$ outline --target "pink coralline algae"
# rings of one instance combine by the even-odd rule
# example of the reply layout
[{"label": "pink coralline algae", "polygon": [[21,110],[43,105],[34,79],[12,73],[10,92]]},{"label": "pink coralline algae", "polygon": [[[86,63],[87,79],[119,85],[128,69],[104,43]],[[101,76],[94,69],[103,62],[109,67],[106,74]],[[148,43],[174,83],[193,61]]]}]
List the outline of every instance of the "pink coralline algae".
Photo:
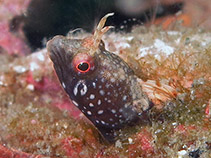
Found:
[{"label": "pink coralline algae", "polygon": [[10,30],[11,25],[10,23],[13,17],[14,18],[16,16],[21,16],[25,12],[30,1],[31,0],[16,0],[10,1],[2,0],[4,1],[0,1],[0,45],[1,49],[0,51],[4,51],[8,53],[9,54],[21,55],[25,55],[30,53],[30,49],[28,45],[26,43],[24,38],[25,38],[21,28],[13,32]]},{"label": "pink coralline algae", "polygon": [[6,23],[2,23],[4,22],[0,23],[0,42],[1,50],[2,48],[4,52],[5,50],[8,54],[21,55],[25,55],[29,53],[30,51],[29,47],[27,45],[24,41],[24,40],[14,34],[7,29],[9,29],[8,25],[10,24]]}]

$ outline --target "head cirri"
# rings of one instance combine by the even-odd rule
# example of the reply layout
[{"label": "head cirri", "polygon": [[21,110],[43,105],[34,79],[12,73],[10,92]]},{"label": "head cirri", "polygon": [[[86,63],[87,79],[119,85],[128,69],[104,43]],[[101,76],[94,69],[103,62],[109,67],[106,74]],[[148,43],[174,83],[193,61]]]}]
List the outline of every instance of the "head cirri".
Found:
[{"label": "head cirri", "polygon": [[51,59],[54,65],[54,68],[59,79],[63,87],[75,106],[77,106],[81,111],[95,126],[100,132],[109,142],[113,142],[115,138],[114,134],[115,130],[118,130],[128,125],[135,124],[140,118],[139,116],[150,107],[150,102],[147,96],[143,92],[132,69],[118,56],[104,49],[104,44],[101,40],[102,36],[110,27],[104,27],[107,17],[113,15],[113,12],[103,17],[97,27],[93,36],[82,39],[72,39],[62,36],[57,36],[55,37],[47,43],[47,48]]}]

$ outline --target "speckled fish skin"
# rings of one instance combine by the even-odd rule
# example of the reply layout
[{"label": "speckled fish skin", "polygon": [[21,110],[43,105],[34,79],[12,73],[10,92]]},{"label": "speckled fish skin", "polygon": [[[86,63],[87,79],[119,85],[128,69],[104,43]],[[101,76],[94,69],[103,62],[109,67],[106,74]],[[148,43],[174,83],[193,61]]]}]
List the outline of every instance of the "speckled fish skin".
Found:
[{"label": "speckled fish skin", "polygon": [[99,47],[93,55],[92,57],[94,61],[94,70],[85,74],[75,72],[72,62],[75,55],[86,49],[83,46],[83,40],[77,39],[69,39],[63,36],[57,36],[48,42],[47,48],[51,59],[54,65],[55,70],[61,84],[72,101],[96,127],[109,142],[113,142],[115,138],[115,130],[118,130],[128,125],[135,124],[139,120],[142,113],[150,108],[150,102],[147,96],[143,93],[141,88],[137,81],[137,78],[134,74],[133,70],[121,58],[114,54],[105,50],[103,42],[100,43]]}]

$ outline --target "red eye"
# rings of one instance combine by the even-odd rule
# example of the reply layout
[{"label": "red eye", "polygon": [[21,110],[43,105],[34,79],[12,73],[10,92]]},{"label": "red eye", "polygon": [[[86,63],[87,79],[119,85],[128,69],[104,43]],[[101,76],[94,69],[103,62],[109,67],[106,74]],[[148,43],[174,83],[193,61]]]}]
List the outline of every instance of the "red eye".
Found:
[{"label": "red eye", "polygon": [[89,63],[85,61],[86,62],[82,62],[77,65],[76,68],[78,71],[84,73],[89,71],[90,69],[90,64]]},{"label": "red eye", "polygon": [[95,66],[94,62],[93,57],[86,53],[79,53],[75,55],[72,62],[73,66],[75,71],[81,73],[86,73],[90,71],[93,71]]}]

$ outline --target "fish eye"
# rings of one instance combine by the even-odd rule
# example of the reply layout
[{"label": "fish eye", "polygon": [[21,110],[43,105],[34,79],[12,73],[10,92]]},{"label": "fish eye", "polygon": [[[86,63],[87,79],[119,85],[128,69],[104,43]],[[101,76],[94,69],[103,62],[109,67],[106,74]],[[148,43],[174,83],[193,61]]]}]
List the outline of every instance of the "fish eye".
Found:
[{"label": "fish eye", "polygon": [[76,72],[80,74],[85,74],[94,70],[95,68],[95,63],[93,57],[86,53],[80,53],[76,54],[73,58],[72,63],[72,65],[75,71]]},{"label": "fish eye", "polygon": [[76,69],[80,72],[84,73],[89,71],[90,69],[90,63],[86,61],[82,62],[80,62],[80,63],[76,65]]}]

